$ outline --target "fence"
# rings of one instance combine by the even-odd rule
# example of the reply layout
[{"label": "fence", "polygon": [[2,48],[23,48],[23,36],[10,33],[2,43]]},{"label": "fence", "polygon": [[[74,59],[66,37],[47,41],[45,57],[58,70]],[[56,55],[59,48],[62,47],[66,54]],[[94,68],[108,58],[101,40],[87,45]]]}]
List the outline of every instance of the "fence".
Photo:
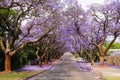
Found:
[{"label": "fence", "polygon": [[106,62],[109,66],[110,65],[120,66],[120,56],[107,56],[106,58]]}]

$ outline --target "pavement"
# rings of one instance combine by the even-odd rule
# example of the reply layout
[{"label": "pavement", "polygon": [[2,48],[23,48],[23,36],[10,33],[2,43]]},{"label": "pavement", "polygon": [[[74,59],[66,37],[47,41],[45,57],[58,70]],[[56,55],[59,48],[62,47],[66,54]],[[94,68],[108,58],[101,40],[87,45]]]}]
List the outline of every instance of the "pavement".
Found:
[{"label": "pavement", "polygon": [[112,77],[118,77],[118,79],[113,78],[115,79],[114,80],[120,80],[120,67],[118,66],[114,66],[106,65],[105,63],[105,67],[101,68],[98,64],[94,66],[90,66],[92,65],[89,63],[82,63],[76,62],[76,61],[73,55],[67,54],[65,54],[62,58],[62,60],[56,60],[54,63],[53,61],[54,67],[42,73],[32,77],[25,79],[26,80],[112,80],[114,79],[105,79],[105,78],[103,79],[103,76]]},{"label": "pavement", "polygon": [[[117,78],[115,77],[119,78],[119,79],[113,79],[115,80],[120,80],[120,71],[120,66],[116,66],[108,65],[105,64],[105,66],[101,68],[101,67],[98,66],[100,65],[96,65],[92,67],[92,71],[101,75],[101,77],[105,77],[103,78],[108,77],[110,78],[110,77],[113,78]],[[108,80],[110,79],[106,79],[104,80]],[[90,65],[89,63],[88,65]],[[111,80],[112,80],[112,79],[111,79]]]},{"label": "pavement", "polygon": [[82,67],[76,62],[73,60],[74,55],[73,57],[73,55],[66,54],[68,55],[64,55],[62,60],[57,60],[56,63],[57,63],[55,67],[47,71],[45,71],[45,72],[29,78],[25,79],[26,80],[99,80],[97,77],[99,76],[97,75],[92,72],[91,73],[91,68],[86,66],[85,68],[84,63]]}]

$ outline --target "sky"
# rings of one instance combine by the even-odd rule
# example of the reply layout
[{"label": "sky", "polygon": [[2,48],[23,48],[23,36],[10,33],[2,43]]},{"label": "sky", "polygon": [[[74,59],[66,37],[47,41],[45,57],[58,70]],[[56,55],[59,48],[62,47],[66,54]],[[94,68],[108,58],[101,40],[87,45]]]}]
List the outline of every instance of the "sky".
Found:
[{"label": "sky", "polygon": [[[96,3],[101,4],[105,4],[103,3],[107,0],[76,0],[80,3],[78,4],[82,4],[81,5],[84,10],[87,10],[89,5]],[[61,0],[61,2],[67,1],[67,0]],[[73,0],[69,0],[68,1],[72,1]]]},{"label": "sky", "polygon": [[89,5],[94,3],[103,4],[105,0],[78,0],[78,1],[82,6],[82,8],[86,10],[87,9],[87,5],[88,7]]}]

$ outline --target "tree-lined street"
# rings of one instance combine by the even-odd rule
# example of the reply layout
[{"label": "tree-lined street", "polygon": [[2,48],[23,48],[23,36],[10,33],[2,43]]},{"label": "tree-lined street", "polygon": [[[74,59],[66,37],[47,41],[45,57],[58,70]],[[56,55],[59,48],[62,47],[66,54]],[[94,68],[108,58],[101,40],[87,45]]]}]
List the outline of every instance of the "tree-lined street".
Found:
[{"label": "tree-lined street", "polygon": [[[45,72],[36,76],[32,79],[37,79],[35,78],[54,80],[59,79],[68,80],[72,79],[77,80],[79,79],[84,80],[92,80],[96,79],[94,74],[90,73],[92,65],[94,67],[96,63],[97,63],[101,69],[107,65],[120,66],[120,59],[117,54],[116,57],[112,57],[113,52],[109,49],[120,49],[120,0],[90,0],[91,2],[87,0],[31,0],[0,0],[0,72],[0,78],[4,80],[9,77],[7,76],[13,76],[15,80],[19,78],[20,79],[24,79],[30,75],[30,74],[25,76],[24,74],[30,71],[32,75],[41,72],[45,70]],[[47,67],[46,67],[41,70],[43,65],[49,65],[50,68],[54,62],[58,63],[52,70],[46,71]],[[77,60],[77,64],[74,60],[72,56],[74,56]],[[86,65],[87,63],[91,64],[88,68]],[[63,54],[70,51],[69,55]],[[15,73],[21,73],[20,77]],[[17,76],[10,75],[11,72]],[[35,69],[30,69],[33,65]],[[60,60],[62,56],[64,60]],[[28,70],[23,70],[26,68]],[[39,69],[37,73],[37,68]]]},{"label": "tree-lined street", "polygon": [[43,73],[39,74],[38,75],[33,77],[29,79],[25,79],[28,80],[98,80],[97,77],[99,75],[97,75],[93,73],[88,70],[83,70],[85,69],[81,70],[75,66],[75,63],[77,63],[73,60],[74,56],[70,54],[68,55],[64,55],[63,58],[64,56],[63,60],[59,60],[56,62],[58,62],[55,68],[54,68]]}]

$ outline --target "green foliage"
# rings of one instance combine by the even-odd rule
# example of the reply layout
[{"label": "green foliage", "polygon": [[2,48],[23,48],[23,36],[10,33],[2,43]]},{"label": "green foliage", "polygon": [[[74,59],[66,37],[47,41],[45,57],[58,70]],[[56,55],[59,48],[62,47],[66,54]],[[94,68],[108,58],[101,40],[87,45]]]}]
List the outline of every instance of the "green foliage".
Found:
[{"label": "green foliage", "polygon": [[78,53],[76,53],[74,54],[75,58],[76,58],[80,57]]},{"label": "green foliage", "polygon": [[0,14],[1,14],[5,16],[8,14],[8,10],[6,9],[0,9]]},{"label": "green foliage", "polygon": [[[24,50],[19,53],[12,56],[11,59],[11,66],[12,70],[14,70],[22,67],[28,63],[28,60],[35,59],[36,58],[35,51],[32,47],[28,46],[24,49]],[[4,53],[1,52],[1,49],[0,52],[0,71],[3,71],[4,69]]]},{"label": "green foliage", "polygon": [[25,50],[24,49],[23,53],[27,53],[26,56],[27,56],[27,60],[30,60],[38,58],[37,57],[35,53],[37,51],[31,46],[27,46]]},{"label": "green foliage", "polygon": [[32,47],[28,46],[24,49],[24,50],[19,53],[12,56],[11,62],[11,66],[12,70],[17,69],[22,67],[28,63],[28,60],[33,59],[35,59],[36,58],[35,51]]},{"label": "green foliage", "polygon": [[[111,49],[120,49],[120,43],[116,42],[112,44],[114,45],[111,46]],[[105,47],[109,45],[111,43],[105,43]]]},{"label": "green foliage", "polygon": [[[5,37],[5,33],[7,28],[5,27],[9,25],[10,28],[11,26],[11,28],[15,27],[14,24],[15,19],[18,13],[18,11],[11,9],[12,10],[6,9],[0,9],[0,17],[1,15],[0,20],[0,35],[3,37]],[[18,30],[19,32],[20,34],[20,30]]]},{"label": "green foliage", "polygon": [[0,71],[3,71],[4,69],[4,55],[1,51],[0,49]]},{"label": "green foliage", "polygon": [[27,62],[27,58],[26,53],[17,53],[19,54],[14,54],[16,55],[12,56],[11,61],[11,66],[12,70],[20,68],[24,66]]},{"label": "green foliage", "polygon": [[0,9],[0,14],[4,15],[2,16],[7,16],[7,17],[12,15],[15,16],[17,15],[17,11],[13,10],[4,9]]}]

